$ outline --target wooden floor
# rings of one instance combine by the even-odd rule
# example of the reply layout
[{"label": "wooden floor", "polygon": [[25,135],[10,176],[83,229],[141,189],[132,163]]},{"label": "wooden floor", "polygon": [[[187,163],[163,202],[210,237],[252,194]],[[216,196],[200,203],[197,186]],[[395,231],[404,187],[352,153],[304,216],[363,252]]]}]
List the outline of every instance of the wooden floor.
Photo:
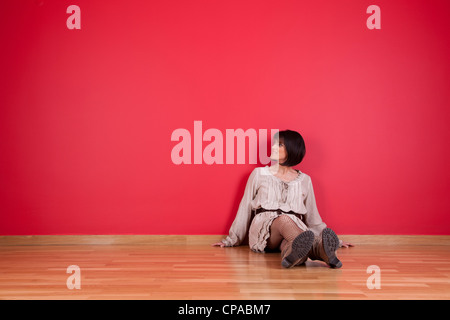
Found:
[{"label": "wooden floor", "polygon": [[[0,299],[236,299],[450,299],[450,247],[446,245],[416,245],[400,244],[387,246],[364,244],[351,248],[338,249],[338,255],[343,263],[343,269],[330,269],[323,262],[308,261],[305,266],[285,269],[280,266],[280,253],[260,254],[251,252],[247,246],[231,248],[210,247],[209,243],[189,245],[177,244],[170,245],[120,244],[92,245],[88,244],[68,245],[0,245]],[[69,265],[77,265],[80,269],[80,289],[68,289],[66,282],[70,274],[66,272]],[[366,271],[371,264],[380,267],[380,289],[368,289],[367,280],[372,274]]]}]

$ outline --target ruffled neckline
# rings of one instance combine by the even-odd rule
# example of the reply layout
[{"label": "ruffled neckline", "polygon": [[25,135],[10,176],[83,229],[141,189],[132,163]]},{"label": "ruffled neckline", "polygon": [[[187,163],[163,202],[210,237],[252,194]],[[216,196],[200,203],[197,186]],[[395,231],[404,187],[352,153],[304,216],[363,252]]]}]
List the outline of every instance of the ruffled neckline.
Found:
[{"label": "ruffled neckline", "polygon": [[296,169],[295,169],[298,173],[297,177],[294,179],[289,181],[285,181],[281,179],[280,178],[275,176],[270,170],[268,165],[267,164],[264,168],[266,169],[267,173],[275,179],[275,180],[285,184],[291,184],[295,182],[299,181],[302,175],[302,172],[300,170]]}]

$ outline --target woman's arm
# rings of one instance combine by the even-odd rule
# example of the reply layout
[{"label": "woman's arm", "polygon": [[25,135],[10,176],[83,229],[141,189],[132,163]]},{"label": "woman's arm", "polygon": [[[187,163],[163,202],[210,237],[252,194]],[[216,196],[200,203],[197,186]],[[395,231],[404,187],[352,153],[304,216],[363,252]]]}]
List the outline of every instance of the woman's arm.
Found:
[{"label": "woman's arm", "polygon": [[244,194],[240,203],[237,214],[233,223],[229,231],[229,235],[221,242],[213,244],[213,246],[228,246],[226,247],[236,246],[240,245],[244,239],[248,231],[249,226],[251,217],[251,212],[252,210],[251,203],[255,196],[257,191],[257,176],[258,172],[256,167],[252,172],[249,177],[245,189]]},{"label": "woman's arm", "polygon": [[[307,210],[306,219],[306,225],[318,236],[322,231],[322,230],[326,228],[326,224],[322,220],[318,211],[315,198],[313,187],[311,179],[310,179],[307,193],[305,201],[305,205]],[[346,248],[355,246],[351,243],[339,240],[339,247],[344,247]]]},{"label": "woman's arm", "polygon": [[306,223],[307,227],[317,235],[319,235],[327,226],[322,220],[317,208],[315,196],[313,187],[311,179],[309,177],[308,188],[306,194],[305,202],[305,206],[307,211],[306,216]]}]

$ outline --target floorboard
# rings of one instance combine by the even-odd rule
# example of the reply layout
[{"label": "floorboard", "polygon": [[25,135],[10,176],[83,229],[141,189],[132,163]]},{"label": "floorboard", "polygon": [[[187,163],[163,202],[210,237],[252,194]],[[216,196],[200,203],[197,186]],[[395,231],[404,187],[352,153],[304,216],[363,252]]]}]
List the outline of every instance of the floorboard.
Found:
[{"label": "floorboard", "polygon": [[[337,254],[343,263],[342,269],[330,269],[321,261],[309,261],[303,266],[287,269],[281,267],[279,253],[262,254],[251,252],[247,246],[228,248],[212,247],[206,243],[191,245],[62,245],[0,245],[0,299],[208,299],[410,299],[450,299],[450,251],[448,245],[410,245],[406,244],[385,246],[364,244],[351,248],[340,248]],[[70,274],[66,270],[71,264],[80,267],[80,289],[68,289],[66,282]],[[376,275],[368,272],[368,266],[379,266],[379,289],[369,289],[367,283],[368,278]]]}]

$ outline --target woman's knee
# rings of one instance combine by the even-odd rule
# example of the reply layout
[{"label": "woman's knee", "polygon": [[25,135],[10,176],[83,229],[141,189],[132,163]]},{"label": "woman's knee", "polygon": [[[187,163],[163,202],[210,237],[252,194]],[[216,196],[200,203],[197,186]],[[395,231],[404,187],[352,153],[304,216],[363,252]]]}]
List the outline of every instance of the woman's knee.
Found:
[{"label": "woman's knee", "polygon": [[283,215],[278,216],[275,220],[274,222],[280,223],[282,224],[289,223],[293,222],[291,218],[286,215],[283,214]]}]

